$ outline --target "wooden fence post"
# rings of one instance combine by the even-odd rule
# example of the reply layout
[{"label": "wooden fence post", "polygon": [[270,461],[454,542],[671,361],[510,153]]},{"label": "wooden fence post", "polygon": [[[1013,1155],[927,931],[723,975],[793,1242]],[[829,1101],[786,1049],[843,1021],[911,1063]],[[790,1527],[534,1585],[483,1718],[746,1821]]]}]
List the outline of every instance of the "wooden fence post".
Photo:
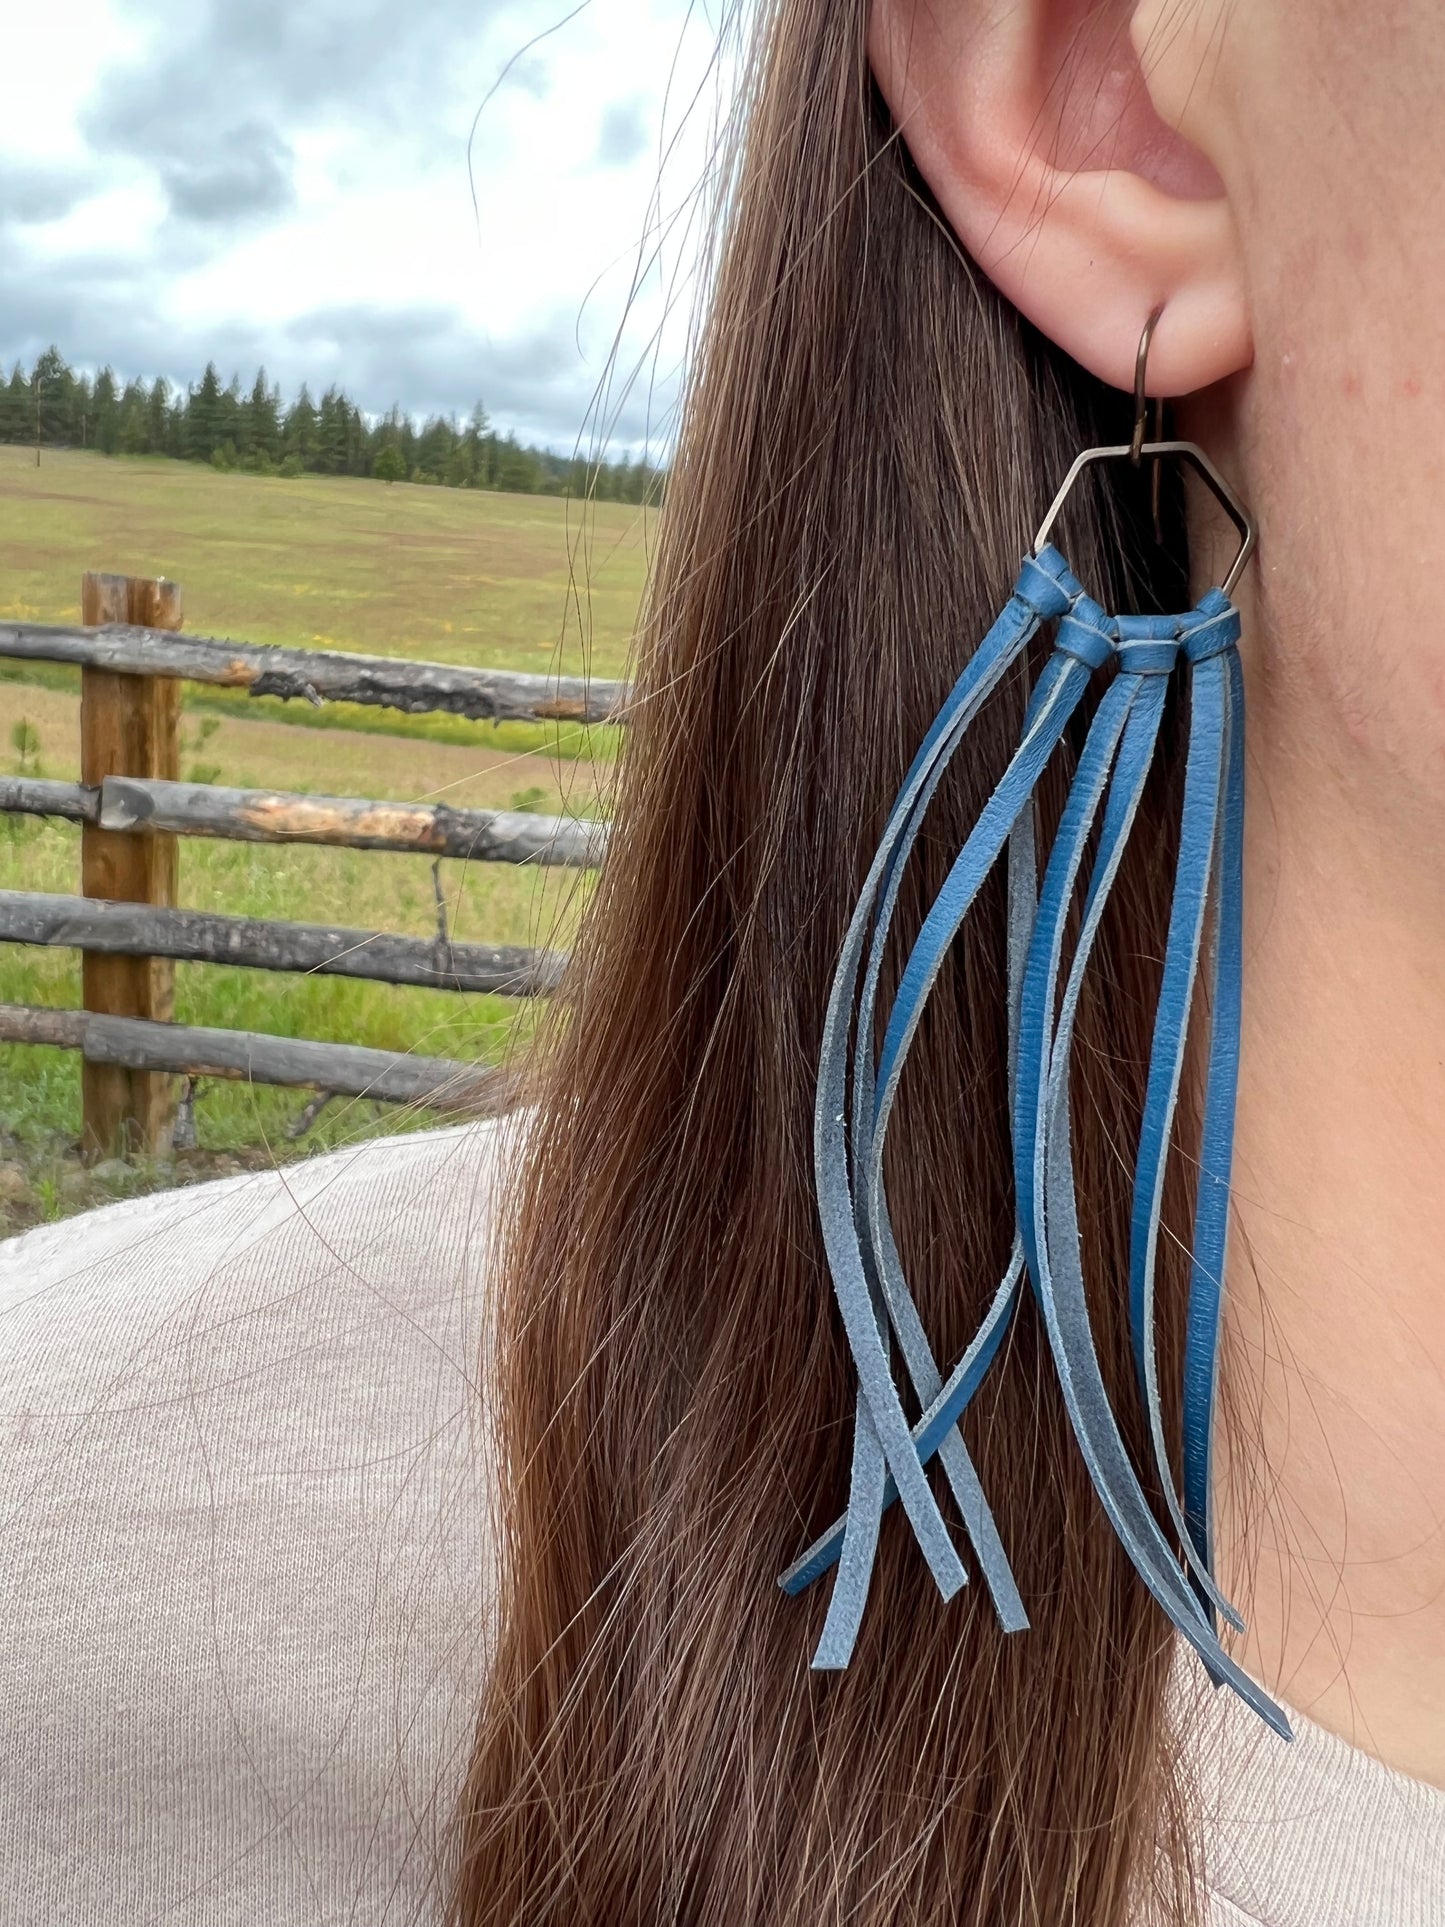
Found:
[{"label": "wooden fence post", "polygon": [[[96,785],[111,775],[179,779],[180,682],[174,679],[132,676],[86,667],[81,678],[81,782]],[[161,1157],[170,1151],[177,1096],[175,1077],[87,1061],[82,1070],[82,1148],[88,1160],[138,1153]],[[87,824],[82,827],[81,893],[95,898],[174,906],[177,897],[178,839],[164,832],[115,833]],[[96,1014],[171,1021],[174,1005],[174,964],[168,960],[85,953],[82,960],[83,1008]],[[181,590],[175,582],[87,572],[82,581],[82,625],[124,622],[162,631],[182,627]]]}]

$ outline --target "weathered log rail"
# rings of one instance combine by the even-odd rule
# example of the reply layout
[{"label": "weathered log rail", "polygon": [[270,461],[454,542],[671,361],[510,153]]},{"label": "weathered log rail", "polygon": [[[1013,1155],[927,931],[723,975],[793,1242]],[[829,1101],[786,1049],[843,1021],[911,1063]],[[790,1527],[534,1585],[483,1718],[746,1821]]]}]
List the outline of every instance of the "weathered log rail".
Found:
[{"label": "weathered log rail", "polygon": [[0,813],[55,817],[79,823],[98,824],[100,808],[100,786],[44,779],[0,776]]},{"label": "weathered log rail", "polygon": [[140,956],[286,972],[338,976],[426,988],[517,996],[547,995],[557,987],[566,958],[550,950],[421,939],[370,930],[268,920],[58,894],[0,891],[0,942],[78,949],[91,954]]},{"label": "weathered log rail", "polygon": [[0,777],[0,811],[66,818],[118,832],[162,831],[179,835],[263,843],[295,843],[428,854],[474,861],[595,867],[603,858],[608,830],[605,823],[522,812],[474,809],[194,784],[160,779],[107,777],[97,786],[30,778]]},{"label": "weathered log rail", "polygon": [[406,659],[266,645],[111,623],[95,628],[0,621],[0,656],[73,665],[136,677],[182,680],[318,705],[331,700],[385,707],[407,714],[444,713],[479,721],[564,721],[590,724],[623,721],[628,694],[626,684],[512,671],[478,669]]},{"label": "weathered log rail", "polygon": [[435,1109],[460,1117],[493,1116],[514,1108],[520,1087],[514,1073],[451,1060],[330,1043],[22,1005],[0,1005],[0,1042],[46,1045],[79,1050],[87,1064],[188,1077],[251,1081]]},{"label": "weathered log rail", "polygon": [[82,896],[0,891],[0,942],[78,948],[83,956],[83,1011],[0,1005],[0,1041],[78,1049],[84,1061],[82,1142],[88,1156],[168,1148],[178,1078],[237,1078],[316,1090],[298,1128],[305,1128],[329,1092],[479,1115],[512,1107],[518,1086],[509,1074],[463,1063],[302,1039],[186,1027],[171,1023],[171,974],[177,961],[354,978],[453,991],[537,997],[557,989],[566,958],[548,950],[451,942],[438,879],[438,932],[434,940],[370,930],[203,913],[175,905],[176,839],[196,836],[272,844],[293,842],[484,862],[591,867],[603,861],[608,833],[605,823],[525,813],[184,783],[179,780],[178,684],[183,680],[308,703],[351,702],[413,714],[440,713],[476,720],[616,724],[627,720],[628,685],[224,640],[182,632],[180,592],[174,583],[90,573],[82,587],[82,627],[0,621],[0,656],[78,666],[81,672],[82,780],[75,784],[26,775],[0,776],[0,812],[69,820],[82,826]]}]

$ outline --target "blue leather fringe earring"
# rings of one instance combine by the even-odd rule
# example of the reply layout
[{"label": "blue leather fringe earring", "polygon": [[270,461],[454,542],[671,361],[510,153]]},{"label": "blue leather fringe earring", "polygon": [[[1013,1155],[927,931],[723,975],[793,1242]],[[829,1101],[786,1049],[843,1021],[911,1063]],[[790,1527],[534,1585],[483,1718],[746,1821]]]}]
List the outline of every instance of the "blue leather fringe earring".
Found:
[{"label": "blue leather fringe earring", "polygon": [[[779,1580],[794,1595],[837,1566],[815,1668],[848,1665],[864,1611],[883,1514],[898,1499],[945,1600],[968,1579],[925,1469],[936,1456],[1002,1627],[1017,1632],[1029,1624],[1006,1553],[958,1423],[1001,1346],[1027,1278],[1041,1311],[1074,1433],[1105,1513],[1144,1583],[1217,1684],[1229,1684],[1275,1731],[1292,1738],[1286,1714],[1223,1650],[1217,1622],[1243,1623],[1216,1586],[1209,1488],[1240,1026],[1244,712],[1238,613],[1229,597],[1255,545],[1251,521],[1201,449],[1189,442],[1144,439],[1146,359],[1156,313],[1139,344],[1134,441],[1085,451],[1075,461],[1020,569],[1010,598],[948,695],[901,785],[843,941],[824,1024],[815,1109],[815,1179],[826,1256],[859,1383],[847,1510]],[[991,870],[1007,862],[1008,1038],[1017,1228],[1013,1249],[976,1336],[946,1376],[924,1331],[892,1233],[883,1170],[886,1138],[905,1061],[946,954]],[[1187,682],[1189,723],[1179,852],[1134,1180],[1128,1304],[1137,1377],[1174,1542],[1161,1529],[1128,1456],[1100,1372],[1088,1311],[1076,1204],[1069,1096],[1071,1045],[1082,981],[1153,761],[1171,677]],[[1202,475],[1238,529],[1241,547],[1225,583],[1178,617],[1112,616],[1087,595],[1048,535],[1079,473],[1099,461],[1183,458]],[[909,954],[874,1058],[881,964],[905,866],[934,793],[975,718],[1047,623],[1054,642],[1029,699],[1017,750],[957,856]],[[1165,1167],[1212,902],[1211,1013],[1183,1369],[1182,1497],[1175,1492],[1162,1418],[1154,1328],[1154,1280]],[[1034,789],[1099,669],[1114,671],[1094,714],[1039,883]],[[1067,916],[1096,830],[1077,943],[1064,971]],[[919,1417],[910,1424],[895,1371],[895,1348]]]}]

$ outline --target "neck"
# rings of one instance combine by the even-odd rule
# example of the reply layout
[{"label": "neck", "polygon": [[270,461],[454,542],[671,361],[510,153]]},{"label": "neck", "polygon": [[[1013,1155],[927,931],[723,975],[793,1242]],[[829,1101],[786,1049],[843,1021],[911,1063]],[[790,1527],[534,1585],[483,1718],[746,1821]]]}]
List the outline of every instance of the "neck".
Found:
[{"label": "neck", "polygon": [[1264,610],[1248,647],[1249,693],[1244,1024],[1223,1367],[1219,1516],[1221,1576],[1251,1623],[1237,1656],[1259,1678],[1312,1718],[1411,1776],[1445,1786],[1445,1403],[1445,1188],[1440,1171],[1445,1122],[1445,864],[1405,807],[1394,820],[1365,794],[1347,718],[1271,647]]}]

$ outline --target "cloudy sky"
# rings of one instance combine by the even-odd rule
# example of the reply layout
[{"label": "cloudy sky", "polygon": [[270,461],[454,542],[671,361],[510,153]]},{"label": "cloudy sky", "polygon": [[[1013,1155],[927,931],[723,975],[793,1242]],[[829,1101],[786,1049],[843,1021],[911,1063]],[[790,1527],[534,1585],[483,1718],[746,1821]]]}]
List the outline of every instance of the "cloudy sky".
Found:
[{"label": "cloudy sky", "polygon": [[[717,53],[717,0],[490,0],[50,0],[16,9],[6,23],[7,107],[0,125],[0,357],[6,368],[55,342],[73,365],[187,382],[212,358],[248,386],[259,363],[291,394],[299,381],[342,383],[363,408],[466,413],[480,396],[499,425],[562,450],[601,421],[616,452],[665,441],[667,404],[684,351],[691,254],[690,208],[727,80]],[[620,327],[621,349],[601,411],[588,414]]]}]

